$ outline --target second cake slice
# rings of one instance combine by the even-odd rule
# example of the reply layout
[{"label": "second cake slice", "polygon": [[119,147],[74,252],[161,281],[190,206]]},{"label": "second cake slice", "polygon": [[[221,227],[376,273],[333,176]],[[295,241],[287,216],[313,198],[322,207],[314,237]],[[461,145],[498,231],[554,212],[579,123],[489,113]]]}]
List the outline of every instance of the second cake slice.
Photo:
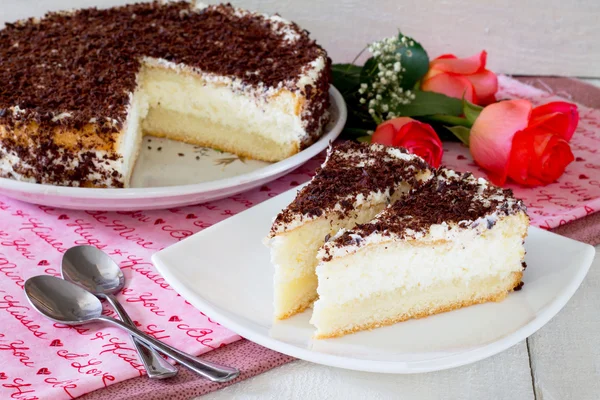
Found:
[{"label": "second cake slice", "polygon": [[523,245],[529,222],[523,203],[513,197],[511,192],[494,186],[483,179],[441,168],[427,183],[386,209],[371,221],[342,232],[325,244],[318,254],[321,263],[317,266],[319,300],[315,304],[311,323],[317,327],[316,338],[335,337],[361,330],[374,328],[413,318],[418,318],[488,301],[500,301],[521,282],[525,250]]}]

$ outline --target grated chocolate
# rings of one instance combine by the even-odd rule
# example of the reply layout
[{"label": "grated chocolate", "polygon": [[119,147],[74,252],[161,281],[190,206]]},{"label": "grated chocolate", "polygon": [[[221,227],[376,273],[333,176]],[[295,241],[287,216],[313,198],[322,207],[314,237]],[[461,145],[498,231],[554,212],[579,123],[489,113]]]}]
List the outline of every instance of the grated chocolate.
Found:
[{"label": "grated chocolate", "polygon": [[[412,157],[408,159],[392,158],[387,151],[387,147],[377,144],[370,144],[345,141],[336,144],[330,147],[327,160],[323,166],[317,170],[316,174],[311,183],[302,189],[291,204],[277,216],[273,224],[272,233],[282,224],[286,224],[292,221],[299,215],[310,217],[319,217],[326,211],[336,211],[341,218],[347,217],[359,195],[367,196],[374,192],[383,192],[389,189],[389,195],[393,195],[395,187],[403,181],[415,187],[419,182],[416,178],[417,172],[429,169],[428,163],[418,157]],[[403,153],[407,155],[406,149],[395,149]]]},{"label": "grated chocolate", "polygon": [[394,236],[404,238],[411,232],[426,232],[433,224],[458,224],[462,227],[474,227],[479,224],[481,219],[486,219],[486,228],[490,229],[495,225],[495,220],[484,218],[494,212],[499,216],[511,215],[525,210],[524,204],[519,200],[515,199],[511,190],[497,187],[484,181],[479,181],[470,173],[456,174],[452,171],[442,168],[435,172],[434,177],[384,211],[370,223],[360,224],[336,238],[334,244],[338,247],[353,245],[356,235],[363,237],[376,233],[385,236]]}]

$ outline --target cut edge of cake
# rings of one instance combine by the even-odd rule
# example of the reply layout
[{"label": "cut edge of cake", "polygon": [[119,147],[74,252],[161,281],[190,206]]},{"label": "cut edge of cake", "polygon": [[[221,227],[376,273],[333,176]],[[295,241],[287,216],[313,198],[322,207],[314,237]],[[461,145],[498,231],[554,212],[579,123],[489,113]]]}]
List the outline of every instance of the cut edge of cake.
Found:
[{"label": "cut edge of cake", "polygon": [[[529,223],[524,204],[513,197],[511,192],[495,187],[482,178],[476,179],[470,174],[460,174],[441,168],[430,181],[381,213],[371,221],[349,230],[342,230],[319,250],[317,268],[319,300],[315,303],[311,322],[316,328],[315,338],[329,338],[431,315],[489,301],[501,301],[512,289],[519,288],[524,267],[524,243]],[[472,200],[464,203],[464,198]]]}]

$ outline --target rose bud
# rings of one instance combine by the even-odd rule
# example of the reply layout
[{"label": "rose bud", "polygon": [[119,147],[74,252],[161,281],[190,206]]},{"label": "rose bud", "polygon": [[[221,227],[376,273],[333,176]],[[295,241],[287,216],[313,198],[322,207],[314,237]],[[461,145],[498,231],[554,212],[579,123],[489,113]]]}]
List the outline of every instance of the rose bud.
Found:
[{"label": "rose bud", "polygon": [[432,166],[437,167],[440,165],[443,153],[442,143],[433,128],[428,124],[420,122],[408,117],[398,117],[382,123],[378,126],[371,139],[372,143],[378,143],[390,146],[400,147],[404,147],[410,152],[419,156]]},{"label": "rose bud", "polygon": [[462,99],[463,97],[470,102],[479,105],[486,105],[495,102],[495,94],[498,88],[498,83],[497,76],[492,72],[485,68],[487,53],[483,51],[478,55],[460,59],[451,54],[443,55],[431,61],[429,70],[422,80],[421,86],[421,90],[441,93],[451,97]]}]

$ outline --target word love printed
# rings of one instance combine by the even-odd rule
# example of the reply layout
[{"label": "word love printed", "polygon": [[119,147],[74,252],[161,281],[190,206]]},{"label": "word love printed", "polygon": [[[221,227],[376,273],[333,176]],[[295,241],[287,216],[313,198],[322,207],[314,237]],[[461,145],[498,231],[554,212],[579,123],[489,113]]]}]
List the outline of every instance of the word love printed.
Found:
[{"label": "word love printed", "polygon": [[100,366],[104,363],[101,360],[91,357],[87,354],[72,353],[67,350],[59,350],[56,354],[61,358],[71,361],[70,366],[79,374],[89,376],[97,377],[101,379],[103,385],[107,386],[110,382],[115,381],[115,377],[111,374],[102,370]]}]

